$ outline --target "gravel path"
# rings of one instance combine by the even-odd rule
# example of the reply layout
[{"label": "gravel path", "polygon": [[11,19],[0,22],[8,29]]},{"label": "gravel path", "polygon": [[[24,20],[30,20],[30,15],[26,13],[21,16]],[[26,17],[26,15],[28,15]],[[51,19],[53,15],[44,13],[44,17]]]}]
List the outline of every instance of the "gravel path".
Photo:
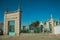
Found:
[{"label": "gravel path", "polygon": [[0,36],[0,40],[60,40],[60,36],[48,36],[44,35],[46,36],[39,35],[35,34],[37,35],[32,35],[22,34],[19,36],[15,36],[13,37],[5,35],[7,36]]}]

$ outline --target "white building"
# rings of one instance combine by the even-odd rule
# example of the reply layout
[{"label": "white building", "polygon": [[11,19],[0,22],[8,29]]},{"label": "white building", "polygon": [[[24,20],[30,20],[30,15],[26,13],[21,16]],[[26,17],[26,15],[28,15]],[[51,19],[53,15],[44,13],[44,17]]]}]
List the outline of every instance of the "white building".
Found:
[{"label": "white building", "polygon": [[59,20],[57,21],[53,19],[52,14],[50,17],[50,20],[46,21],[46,24],[44,24],[44,28],[50,29],[48,30],[52,32],[52,34],[60,34],[60,30],[59,32],[60,26],[60,21]]}]

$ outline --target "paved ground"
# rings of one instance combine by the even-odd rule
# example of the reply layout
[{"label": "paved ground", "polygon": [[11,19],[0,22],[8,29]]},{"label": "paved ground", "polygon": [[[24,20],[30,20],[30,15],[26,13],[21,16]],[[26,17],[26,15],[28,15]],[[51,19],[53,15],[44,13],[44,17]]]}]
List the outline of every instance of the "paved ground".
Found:
[{"label": "paved ground", "polygon": [[13,36],[15,37],[7,36],[0,36],[0,40],[60,40],[60,36],[54,36],[56,35],[52,36],[53,35],[50,36],[37,34],[31,34],[33,35],[29,34],[22,34],[19,36]]}]

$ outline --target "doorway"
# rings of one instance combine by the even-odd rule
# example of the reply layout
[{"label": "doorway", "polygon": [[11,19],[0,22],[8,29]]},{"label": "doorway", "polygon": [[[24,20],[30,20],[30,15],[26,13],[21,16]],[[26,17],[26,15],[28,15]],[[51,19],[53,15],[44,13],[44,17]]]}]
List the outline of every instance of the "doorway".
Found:
[{"label": "doorway", "polygon": [[8,35],[12,36],[15,35],[15,30],[14,32],[15,28],[15,21],[14,20],[10,20],[9,22],[8,20]]}]

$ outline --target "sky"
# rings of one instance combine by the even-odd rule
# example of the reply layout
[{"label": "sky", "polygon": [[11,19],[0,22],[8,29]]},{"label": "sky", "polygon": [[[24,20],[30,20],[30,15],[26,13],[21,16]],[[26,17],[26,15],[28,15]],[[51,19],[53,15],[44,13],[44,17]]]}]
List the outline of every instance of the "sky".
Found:
[{"label": "sky", "polygon": [[18,9],[18,4],[20,4],[20,7],[22,11],[21,15],[22,13],[22,18],[21,19],[22,25],[28,25],[32,23],[33,22],[38,21],[42,21],[43,22],[50,19],[50,15],[52,14],[53,18],[54,19],[58,20],[60,17],[60,0],[0,0],[0,22],[4,22],[4,16],[5,8],[9,7],[8,8],[9,13],[10,12],[14,11]]}]

